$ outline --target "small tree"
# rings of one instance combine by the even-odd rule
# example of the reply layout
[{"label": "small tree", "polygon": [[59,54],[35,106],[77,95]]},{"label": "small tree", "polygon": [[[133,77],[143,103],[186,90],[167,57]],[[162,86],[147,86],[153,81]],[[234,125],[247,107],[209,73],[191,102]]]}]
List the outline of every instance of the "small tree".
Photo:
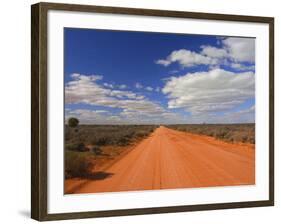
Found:
[{"label": "small tree", "polygon": [[76,127],[77,127],[78,123],[79,125],[79,120],[76,118],[72,117],[68,119],[68,125],[73,128]]}]

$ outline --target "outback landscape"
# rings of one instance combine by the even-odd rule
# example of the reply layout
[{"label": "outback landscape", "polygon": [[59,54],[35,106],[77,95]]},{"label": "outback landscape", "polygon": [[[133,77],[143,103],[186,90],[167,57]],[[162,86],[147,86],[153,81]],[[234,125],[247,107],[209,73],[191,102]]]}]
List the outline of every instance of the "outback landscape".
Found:
[{"label": "outback landscape", "polygon": [[64,190],[65,194],[95,193],[189,188],[253,185],[255,184],[255,72],[255,38],[207,35],[201,34],[186,34],[133,31],[88,29],[64,27],[64,125],[64,175],[65,179]]},{"label": "outback landscape", "polygon": [[198,125],[168,125],[164,126],[150,125],[84,125],[73,127],[65,126],[66,135],[65,154],[65,193],[86,193],[120,191],[162,189],[215,186],[254,184],[255,180],[254,169],[254,124],[241,124],[215,125],[202,124]]}]

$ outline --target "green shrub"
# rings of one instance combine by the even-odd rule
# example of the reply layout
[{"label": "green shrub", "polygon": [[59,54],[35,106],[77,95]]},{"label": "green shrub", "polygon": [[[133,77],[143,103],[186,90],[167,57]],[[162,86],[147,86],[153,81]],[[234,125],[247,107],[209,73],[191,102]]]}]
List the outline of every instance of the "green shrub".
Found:
[{"label": "green shrub", "polygon": [[101,148],[97,146],[93,146],[91,150],[91,152],[95,154],[96,155],[101,155],[102,153],[102,149]]},{"label": "green shrub", "polygon": [[178,127],[177,130],[179,131],[183,131],[183,132],[187,130],[183,127]]},{"label": "green shrub", "polygon": [[242,142],[245,143],[248,141],[248,136],[243,136],[242,138]]},{"label": "green shrub", "polygon": [[82,152],[83,151],[87,151],[84,143],[69,143],[65,145],[65,149],[67,150],[74,151],[78,151]]},{"label": "green shrub", "polygon": [[148,133],[144,131],[141,130],[137,132],[136,135],[137,137],[141,138],[147,136]]},{"label": "green shrub", "polygon": [[219,130],[215,135],[216,138],[221,139],[225,139],[225,138],[227,134],[227,132],[223,130]]},{"label": "green shrub", "polygon": [[130,139],[126,137],[123,137],[118,140],[118,145],[123,146],[128,145],[130,141]]},{"label": "green shrub", "polygon": [[103,136],[99,138],[95,141],[95,145],[96,144],[100,146],[107,145],[110,141],[109,137]]},{"label": "green shrub", "polygon": [[78,123],[79,125],[79,120],[76,118],[72,117],[68,119],[68,125],[71,127],[77,127]]},{"label": "green shrub", "polygon": [[93,170],[94,166],[93,162],[91,160],[91,156],[89,156],[89,153],[82,152],[66,151],[65,152],[65,176],[66,178],[81,177],[86,177],[91,175]]},{"label": "green shrub", "polygon": [[126,138],[130,138],[128,139],[133,138],[134,134],[135,136],[135,131],[131,131],[131,132],[125,134],[124,137]]},{"label": "green shrub", "polygon": [[251,136],[250,138],[249,136],[249,141],[251,144],[255,144],[255,137]]}]

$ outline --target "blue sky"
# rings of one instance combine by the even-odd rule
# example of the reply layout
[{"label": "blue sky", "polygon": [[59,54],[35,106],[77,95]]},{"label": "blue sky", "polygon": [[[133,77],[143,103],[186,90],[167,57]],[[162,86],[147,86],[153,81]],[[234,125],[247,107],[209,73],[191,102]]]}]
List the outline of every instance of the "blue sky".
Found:
[{"label": "blue sky", "polygon": [[255,62],[255,40],[247,38],[236,38],[199,35],[191,35],[139,32],[117,31],[65,28],[64,33],[64,66],[65,88],[65,110],[66,118],[73,116],[78,117],[82,123],[99,124],[116,124],[185,123],[227,123],[254,122]]}]

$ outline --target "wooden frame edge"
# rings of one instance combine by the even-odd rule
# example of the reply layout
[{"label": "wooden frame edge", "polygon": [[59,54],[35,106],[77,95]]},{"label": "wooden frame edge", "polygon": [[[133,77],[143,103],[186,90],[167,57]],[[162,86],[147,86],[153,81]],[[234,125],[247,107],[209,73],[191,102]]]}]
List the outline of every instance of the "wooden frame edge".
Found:
[{"label": "wooden frame edge", "polygon": [[39,116],[38,105],[39,100],[38,95],[38,72],[39,62],[38,58],[39,58],[38,52],[39,46],[38,34],[39,26],[39,12],[38,5],[33,5],[31,9],[31,29],[32,27],[31,34],[31,70],[31,217],[35,219],[39,219],[39,200],[40,190],[33,186],[38,186],[39,174],[39,169],[38,156],[39,156],[37,148],[39,148],[39,142],[37,134],[37,130],[39,129],[39,124],[38,120]]},{"label": "wooden frame edge", "polygon": [[[31,6],[31,71],[31,162],[31,218],[40,221],[102,217],[166,213],[225,209],[255,207],[270,206],[274,206],[274,17],[268,17],[246,16],[193,12],[173,11],[131,8],[110,7],[100,6],[70,4],[52,3],[48,3],[44,2],[35,4]],[[61,10],[87,12],[109,13],[151,16],[158,16],[182,18],[192,18],[214,20],[219,20],[266,23],[269,24],[269,73],[270,105],[269,109],[270,119],[269,137],[270,141],[269,156],[270,163],[269,174],[269,200],[260,201],[240,202],[210,204],[148,208],[117,210],[68,213],[52,214],[48,214],[47,207],[47,14],[48,10]]]},{"label": "wooden frame edge", "polygon": [[274,132],[275,134],[274,127],[274,57],[275,59],[274,52],[274,18],[271,18],[270,22],[269,23],[269,167],[269,199],[272,203],[272,207],[274,204],[274,197],[275,179],[274,174],[275,176],[274,169]]},{"label": "wooden frame edge", "polygon": [[273,19],[273,17],[255,16],[229,14],[227,14],[197,12],[178,11],[166,10],[151,9],[135,8],[117,7],[103,6],[90,5],[70,4],[58,3],[40,2],[39,5],[44,8],[48,10],[61,10],[81,12],[91,12],[106,13],[121,14],[147,16],[171,17],[178,18],[188,18],[214,20],[240,21],[245,22],[245,21],[249,22],[270,23]]},{"label": "wooden frame edge", "polygon": [[31,50],[31,218],[35,219],[39,221],[44,220],[47,215],[47,9],[40,3],[31,6],[31,35],[32,39]]},{"label": "wooden frame edge", "polygon": [[129,209],[117,210],[101,211],[83,212],[67,213],[49,214],[39,221],[45,221],[64,220],[75,219],[98,218],[107,217],[126,216],[139,215],[152,214],[175,213],[187,212],[196,211],[221,210],[226,209],[234,209],[245,208],[262,207],[273,206],[272,201],[268,200],[263,201],[254,201],[246,202],[224,203],[211,204],[197,205],[182,206],[160,207],[145,208],[135,209]]}]

